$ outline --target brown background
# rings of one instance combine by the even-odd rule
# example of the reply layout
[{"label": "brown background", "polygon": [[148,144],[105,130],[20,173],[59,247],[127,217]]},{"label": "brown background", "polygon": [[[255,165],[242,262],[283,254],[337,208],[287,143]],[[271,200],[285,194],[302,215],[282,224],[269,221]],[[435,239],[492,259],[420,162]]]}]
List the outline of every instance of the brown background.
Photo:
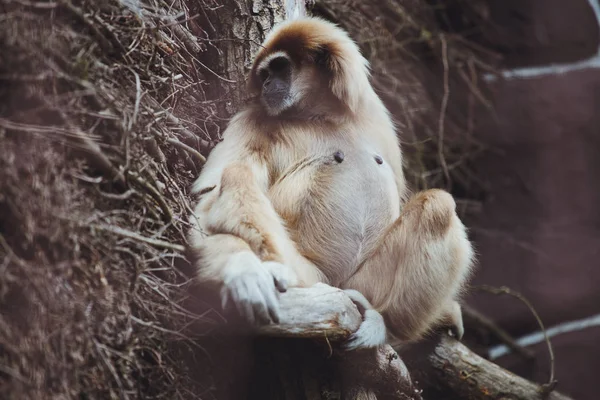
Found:
[{"label": "brown background", "polygon": [[[505,285],[522,293],[530,299],[548,327],[564,322],[600,314],[600,69],[589,69],[562,74],[491,82],[496,113],[478,134],[491,150],[474,164],[475,169],[487,183],[487,196],[480,215],[468,222],[479,253],[479,268],[473,284]],[[491,18],[523,39],[507,52],[507,66],[533,66],[580,60],[592,56],[598,48],[598,24],[589,3],[584,0],[530,0],[526,1],[494,1]],[[556,355],[556,367],[560,390],[578,399],[597,399],[595,387],[600,376],[600,328],[590,328],[579,332],[556,336],[552,340]],[[539,330],[534,318],[523,304],[514,299],[480,293],[471,295],[468,302],[517,337]],[[513,355],[500,358],[497,362],[539,382],[547,381],[549,368],[546,345],[542,344],[533,347],[539,357],[533,366]]]}]

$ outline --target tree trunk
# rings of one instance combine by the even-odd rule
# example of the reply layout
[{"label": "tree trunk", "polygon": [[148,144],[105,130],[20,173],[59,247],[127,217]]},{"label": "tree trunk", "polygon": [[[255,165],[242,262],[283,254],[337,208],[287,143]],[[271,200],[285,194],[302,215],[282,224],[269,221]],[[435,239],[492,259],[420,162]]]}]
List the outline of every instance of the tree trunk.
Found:
[{"label": "tree trunk", "polygon": [[199,14],[203,17],[191,22],[192,30],[197,37],[209,39],[217,45],[207,44],[202,50],[208,52],[208,59],[216,61],[211,63],[212,72],[204,73],[205,77],[210,83],[206,93],[207,99],[218,100],[217,116],[229,117],[236,113],[245,100],[245,84],[254,54],[258,51],[266,35],[276,23],[297,16],[305,15],[304,0],[227,0],[222,2],[212,11],[203,10],[197,2],[189,0],[190,14],[194,15]]}]

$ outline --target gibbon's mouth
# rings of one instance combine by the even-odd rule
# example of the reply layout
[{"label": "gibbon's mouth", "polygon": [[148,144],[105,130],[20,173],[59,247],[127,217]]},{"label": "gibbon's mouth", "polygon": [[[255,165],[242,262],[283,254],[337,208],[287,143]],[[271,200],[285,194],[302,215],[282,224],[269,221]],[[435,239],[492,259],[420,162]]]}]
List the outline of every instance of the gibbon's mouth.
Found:
[{"label": "gibbon's mouth", "polygon": [[267,95],[262,95],[262,101],[264,105],[267,110],[268,114],[274,116],[279,114],[289,108],[292,104],[291,98],[289,94],[289,90],[282,90],[280,91],[272,91]]}]

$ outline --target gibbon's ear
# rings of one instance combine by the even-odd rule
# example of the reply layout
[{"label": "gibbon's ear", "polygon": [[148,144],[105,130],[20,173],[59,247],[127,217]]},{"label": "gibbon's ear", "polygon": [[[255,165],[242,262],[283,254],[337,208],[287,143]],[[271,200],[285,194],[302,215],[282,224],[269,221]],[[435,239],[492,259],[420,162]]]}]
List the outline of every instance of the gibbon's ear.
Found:
[{"label": "gibbon's ear", "polygon": [[342,41],[322,44],[317,51],[316,61],[317,65],[322,66],[330,76],[330,89],[334,95],[348,107],[353,114],[358,110],[363,92],[368,89],[369,83],[369,74],[368,63],[360,53],[353,43],[349,43]]}]

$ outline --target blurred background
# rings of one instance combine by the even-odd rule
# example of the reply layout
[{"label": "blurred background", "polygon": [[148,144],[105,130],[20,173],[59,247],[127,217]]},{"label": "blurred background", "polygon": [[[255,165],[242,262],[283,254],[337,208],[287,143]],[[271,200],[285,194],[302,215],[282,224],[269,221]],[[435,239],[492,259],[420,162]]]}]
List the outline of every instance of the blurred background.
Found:
[{"label": "blurred background", "polygon": [[[212,378],[220,373],[243,376],[248,365],[240,348],[231,347],[229,356],[211,357],[212,349],[229,347],[206,339],[207,326],[223,320],[214,310],[192,311],[194,287],[183,250],[190,206],[189,186],[232,115],[245,100],[243,86],[254,53],[272,25],[284,18],[291,1],[188,0],[50,1],[0,0],[0,397],[8,399],[75,398],[236,398],[239,381]],[[320,0],[307,2],[308,12],[336,22],[350,33],[372,65],[374,86],[394,115],[406,157],[406,173],[414,189],[438,187],[452,191],[477,250],[479,263],[465,307],[466,343],[475,352],[532,381],[546,383],[554,366],[559,391],[575,399],[596,399],[600,362],[600,6],[596,0]],[[555,353],[552,364],[538,319],[543,322]]]}]

